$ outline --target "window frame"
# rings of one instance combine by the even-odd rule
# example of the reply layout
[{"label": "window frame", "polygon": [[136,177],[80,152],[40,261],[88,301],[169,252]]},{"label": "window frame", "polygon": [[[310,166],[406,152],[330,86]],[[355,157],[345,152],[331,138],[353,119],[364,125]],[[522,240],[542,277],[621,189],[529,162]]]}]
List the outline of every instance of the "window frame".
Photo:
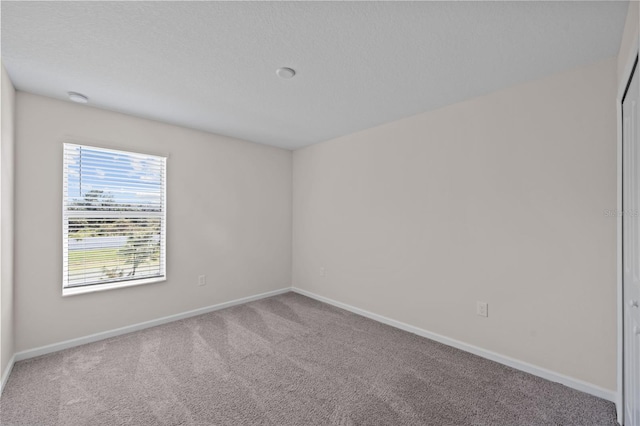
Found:
[{"label": "window frame", "polygon": [[[167,162],[168,156],[128,150],[111,148],[74,141],[64,141],[62,145],[62,229],[62,296],[68,296],[136,286],[167,281],[166,231],[167,205]],[[103,282],[72,286],[68,286],[69,252],[68,248],[69,242],[68,221],[71,212],[76,217],[80,216],[89,217],[98,215],[105,216],[105,212],[98,213],[90,211],[67,210],[69,199],[68,190],[68,171],[65,166],[67,145],[124,155],[152,157],[157,158],[162,166],[161,181],[161,191],[162,197],[161,212],[145,212],[144,214],[128,212],[121,212],[120,214],[106,213],[106,215],[116,217],[156,217],[160,219],[160,275],[151,277],[133,278],[117,278]]]}]

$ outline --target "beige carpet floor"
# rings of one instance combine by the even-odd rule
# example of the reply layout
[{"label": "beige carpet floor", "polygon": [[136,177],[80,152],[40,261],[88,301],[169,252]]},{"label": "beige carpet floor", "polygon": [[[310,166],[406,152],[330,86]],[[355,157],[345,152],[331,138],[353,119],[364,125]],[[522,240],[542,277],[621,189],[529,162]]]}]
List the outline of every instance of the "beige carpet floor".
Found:
[{"label": "beige carpet floor", "polygon": [[435,342],[373,321],[293,293],[281,295],[16,363],[0,401],[0,425],[429,425],[615,425],[615,406],[611,403]]}]

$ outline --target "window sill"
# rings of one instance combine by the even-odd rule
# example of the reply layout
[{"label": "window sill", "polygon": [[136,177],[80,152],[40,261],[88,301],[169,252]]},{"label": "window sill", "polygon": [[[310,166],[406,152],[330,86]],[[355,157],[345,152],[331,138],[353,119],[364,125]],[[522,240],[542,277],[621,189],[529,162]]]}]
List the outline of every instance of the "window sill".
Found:
[{"label": "window sill", "polygon": [[158,277],[135,280],[111,283],[65,288],[63,288],[62,293],[63,297],[96,292],[115,289],[130,287],[166,281],[166,276],[164,277]]}]

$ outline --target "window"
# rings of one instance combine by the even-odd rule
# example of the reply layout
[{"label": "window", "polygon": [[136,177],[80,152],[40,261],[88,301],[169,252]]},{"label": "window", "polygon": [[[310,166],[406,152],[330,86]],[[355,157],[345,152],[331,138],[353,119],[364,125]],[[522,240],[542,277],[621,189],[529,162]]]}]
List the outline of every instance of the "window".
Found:
[{"label": "window", "polygon": [[142,154],[98,148],[73,144],[64,144],[63,177],[63,295],[69,295],[160,281],[164,280],[166,273],[165,245],[166,225],[166,158]]}]

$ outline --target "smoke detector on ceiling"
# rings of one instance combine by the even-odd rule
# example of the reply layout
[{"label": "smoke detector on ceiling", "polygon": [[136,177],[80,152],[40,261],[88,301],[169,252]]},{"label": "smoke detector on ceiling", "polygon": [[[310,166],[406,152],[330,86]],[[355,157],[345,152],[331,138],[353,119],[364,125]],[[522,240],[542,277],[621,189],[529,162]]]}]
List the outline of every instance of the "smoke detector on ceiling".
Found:
[{"label": "smoke detector on ceiling", "polygon": [[68,96],[71,101],[79,103],[83,103],[83,104],[88,102],[88,97],[79,93],[73,92],[68,92]]},{"label": "smoke detector on ceiling", "polygon": [[282,67],[278,69],[277,68],[276,73],[280,78],[285,79],[289,79],[295,76],[296,72],[291,68],[286,67]]}]

